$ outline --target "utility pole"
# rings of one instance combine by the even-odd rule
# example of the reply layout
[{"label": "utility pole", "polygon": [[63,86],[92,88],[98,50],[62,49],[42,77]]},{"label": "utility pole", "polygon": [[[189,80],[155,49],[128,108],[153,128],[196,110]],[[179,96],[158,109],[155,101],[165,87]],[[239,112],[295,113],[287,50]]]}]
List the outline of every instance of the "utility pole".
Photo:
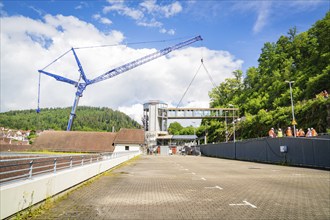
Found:
[{"label": "utility pole", "polygon": [[292,122],[293,128],[294,137],[296,137],[296,130],[295,126],[296,124],[294,112],[293,96],[292,95],[292,84],[296,81],[286,81],[284,82],[289,83],[290,91],[291,102],[292,114],[292,120],[293,118]]},{"label": "utility pole", "polygon": [[[235,143],[235,120],[234,109],[233,110],[233,115],[232,113],[233,118],[233,122],[232,120],[233,126],[233,140]],[[227,105],[233,108],[235,107],[234,106],[233,104],[229,104]]]},{"label": "utility pole", "polygon": [[227,143],[228,141],[228,137],[227,124],[227,112],[229,111],[225,111],[225,133],[226,139],[225,137],[226,141]]}]

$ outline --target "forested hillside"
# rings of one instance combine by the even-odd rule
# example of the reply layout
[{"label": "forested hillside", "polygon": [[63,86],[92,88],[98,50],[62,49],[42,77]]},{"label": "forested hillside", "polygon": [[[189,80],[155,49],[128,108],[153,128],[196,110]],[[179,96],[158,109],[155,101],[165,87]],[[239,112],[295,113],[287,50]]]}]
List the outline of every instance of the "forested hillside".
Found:
[{"label": "forested hillside", "polygon": [[[318,21],[306,32],[299,33],[295,27],[289,30],[286,36],[281,36],[276,43],[267,42],[262,49],[258,62],[258,67],[252,67],[248,69],[244,79],[241,71],[235,71],[233,78],[227,79],[216,88],[209,93],[211,100],[210,107],[228,107],[228,103],[240,108],[240,117],[245,116],[245,120],[237,124],[238,130],[238,135],[242,138],[250,138],[254,137],[267,136],[267,131],[272,127],[285,129],[292,124],[292,118],[289,83],[285,81],[295,81],[292,85],[292,89],[295,111],[295,116],[298,128],[306,129],[310,127],[316,128],[318,132],[325,132],[329,127],[327,116],[327,105],[330,105],[330,101],[319,94],[324,90],[330,91],[330,13],[327,13],[324,19]],[[208,126],[214,127],[209,129],[212,141],[221,139],[220,137],[223,132],[223,123],[218,123],[210,121]],[[205,120],[204,125],[208,124]]]},{"label": "forested hillside", "polygon": [[[329,127],[329,120],[330,98],[326,99],[320,93],[325,90],[329,92],[330,84],[330,12],[328,12],[324,18],[316,22],[308,31],[300,33],[295,27],[289,30],[286,36],[282,36],[275,42],[268,42],[264,44],[258,62],[258,66],[249,68],[244,76],[242,71],[238,70],[233,73],[233,78],[228,79],[208,93],[211,99],[210,107],[227,107],[231,104],[240,109],[240,116],[242,120],[236,124],[236,135],[239,139],[261,137],[268,135],[268,131],[272,126],[276,129],[281,128],[285,130],[288,126],[292,126],[292,118],[290,92],[289,84],[285,81],[295,81],[292,84],[293,97],[297,127],[306,130],[312,127],[316,129],[319,133],[326,132]],[[200,136],[208,132],[210,142],[225,141],[225,125],[223,121],[215,120],[203,120],[202,124],[196,133]],[[233,130],[232,121],[228,118],[228,129],[232,139]]]},{"label": "forested hillside", "polygon": [[[14,129],[33,130],[43,130],[47,129],[62,130],[66,130],[67,124],[71,109],[72,108],[49,108],[41,109],[40,114],[33,110],[11,111],[3,113],[0,113],[0,127],[5,127]],[[116,132],[121,128],[140,128],[141,126],[124,113],[107,108],[89,107],[80,106],[77,110],[72,129],[78,131],[112,131],[113,126]]]}]

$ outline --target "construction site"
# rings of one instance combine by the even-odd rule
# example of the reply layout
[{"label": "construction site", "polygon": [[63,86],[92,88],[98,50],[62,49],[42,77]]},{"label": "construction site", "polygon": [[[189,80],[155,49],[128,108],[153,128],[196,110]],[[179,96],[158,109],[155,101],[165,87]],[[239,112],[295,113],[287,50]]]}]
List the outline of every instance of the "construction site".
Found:
[{"label": "construction site", "polygon": [[[73,80],[45,70],[64,55],[58,58],[39,71],[38,103],[37,114],[41,112],[40,103],[40,78],[42,74],[75,87],[76,91],[67,126],[66,131],[46,130],[38,133],[32,145],[25,143],[23,132],[2,136],[0,150],[1,219],[20,217],[32,219],[72,218],[89,219],[317,219],[328,219],[330,215],[329,179],[330,159],[330,137],[326,134],[318,137],[304,138],[289,137],[237,140],[235,128],[241,120],[239,109],[230,104],[228,108],[179,107],[198,71],[187,88],[176,108],[168,107],[168,103],[157,100],[150,100],[143,104],[143,129],[132,129],[122,128],[116,132],[72,131],[79,101],[86,87],[116,76],[202,39],[201,35],[158,51],[113,69],[92,79],[88,78],[76,53],[77,48],[72,48],[64,54],[72,52],[79,71],[79,80]],[[207,130],[202,136],[192,135],[175,135],[168,133],[169,120],[187,120],[214,119],[224,121],[226,129],[224,142],[209,143]],[[68,194],[66,198],[48,208],[31,212],[35,205],[45,204],[49,199],[54,200],[64,194]],[[201,58],[200,68],[204,68],[210,79],[214,83]],[[232,132],[227,132],[227,124],[232,125]],[[16,144],[11,144],[14,137]]]}]

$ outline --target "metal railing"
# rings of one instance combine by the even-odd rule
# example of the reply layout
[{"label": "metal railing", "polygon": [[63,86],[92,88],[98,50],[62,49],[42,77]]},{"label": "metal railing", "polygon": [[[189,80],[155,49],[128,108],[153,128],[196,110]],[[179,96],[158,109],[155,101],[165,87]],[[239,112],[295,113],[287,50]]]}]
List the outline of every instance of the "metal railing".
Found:
[{"label": "metal railing", "polygon": [[71,169],[74,167],[84,166],[90,164],[95,163],[106,160],[110,160],[116,158],[128,155],[138,153],[138,151],[130,151],[126,152],[121,152],[98,154],[90,154],[65,156],[37,157],[30,158],[26,157],[25,158],[9,159],[0,160],[0,184],[7,183],[13,181],[28,179],[32,179],[33,176],[52,173],[56,174],[58,171],[66,169]]}]

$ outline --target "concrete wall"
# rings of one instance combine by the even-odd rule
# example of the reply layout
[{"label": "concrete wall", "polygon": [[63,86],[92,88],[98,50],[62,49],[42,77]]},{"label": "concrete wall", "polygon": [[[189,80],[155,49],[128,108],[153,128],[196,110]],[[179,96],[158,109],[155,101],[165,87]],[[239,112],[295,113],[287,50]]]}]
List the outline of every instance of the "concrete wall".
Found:
[{"label": "concrete wall", "polygon": [[[264,138],[239,141],[234,143],[232,142],[215,144],[201,145],[201,154],[207,156],[224,158],[271,163],[285,163],[291,165],[324,168],[330,169],[330,139],[328,135],[323,137],[315,138]],[[280,146],[287,146],[288,151],[285,153],[280,152]]]},{"label": "concrete wall", "polygon": [[115,147],[114,152],[129,152],[124,149],[126,148],[124,147],[129,146],[129,151],[140,151],[140,145],[136,144],[116,144]]},{"label": "concrete wall", "polygon": [[55,174],[51,174],[36,176],[31,179],[29,179],[13,183],[1,185],[0,190],[0,211],[1,209],[0,218],[2,219],[8,217],[37,203],[42,201],[51,196],[55,195],[89,179],[118,165],[140,154],[140,152],[133,152],[131,154],[91,164],[60,171]]}]

